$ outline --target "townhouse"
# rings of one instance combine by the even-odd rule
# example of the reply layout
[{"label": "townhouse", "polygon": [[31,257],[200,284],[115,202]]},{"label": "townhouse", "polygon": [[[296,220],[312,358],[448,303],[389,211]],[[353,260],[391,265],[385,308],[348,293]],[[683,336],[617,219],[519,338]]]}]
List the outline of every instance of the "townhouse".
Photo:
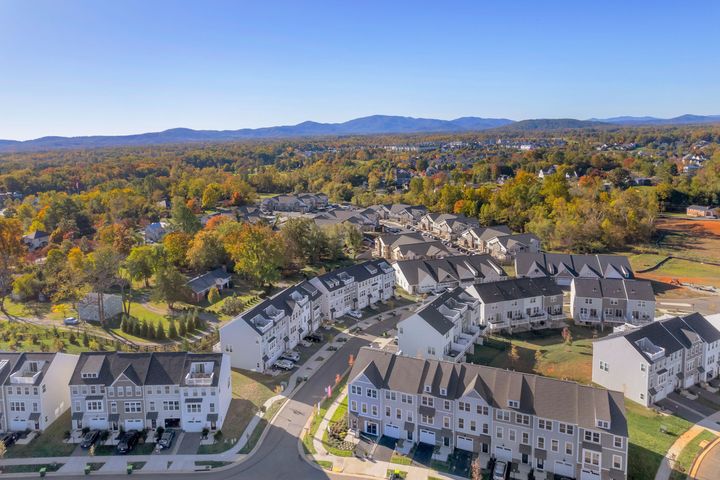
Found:
[{"label": "townhouse", "polygon": [[458,240],[459,245],[465,248],[483,253],[488,253],[487,246],[487,242],[494,238],[505,235],[509,235],[512,233],[510,229],[507,225],[495,225],[497,226],[485,227],[473,227],[462,232]]},{"label": "townhouse", "polygon": [[151,353],[98,352],[81,353],[69,383],[72,413],[72,429],[85,428],[116,431],[136,429],[179,428],[189,432],[199,432],[204,429],[215,430],[222,428],[232,396],[230,360],[228,356],[220,353],[157,352]]},{"label": "townhouse", "polygon": [[373,214],[365,214],[358,210],[338,208],[323,212],[309,215],[319,227],[325,228],[337,225],[352,225],[362,232],[371,232],[376,230],[379,225],[379,219]]},{"label": "townhouse", "polygon": [[605,278],[632,279],[634,275],[627,257],[619,255],[582,255],[547,253],[518,253],[515,258],[515,269],[517,277],[529,277],[534,278],[546,276],[554,278],[558,285],[569,287],[573,278]]},{"label": "townhouse", "polygon": [[480,324],[487,328],[487,333],[504,332],[516,332],[552,328],[559,328],[564,325],[563,300],[563,292],[551,278],[520,278],[474,285],[467,288],[467,293],[479,300]]},{"label": "townhouse", "polygon": [[554,478],[551,474],[584,480],[627,479],[628,447],[628,430],[622,393],[560,380],[512,371],[477,365],[413,358],[375,349],[362,348],[353,366],[348,381],[349,429],[369,435],[381,435],[434,446],[441,452],[456,448],[480,454],[483,462],[491,455],[500,460],[516,463],[523,474],[533,468],[535,479]]},{"label": "townhouse", "polygon": [[490,239],[486,243],[487,252],[496,259],[502,263],[511,263],[517,255],[521,253],[536,253],[540,252],[541,244],[539,238],[533,234],[529,233],[517,234],[500,235]]},{"label": "townhouse", "polygon": [[391,257],[395,260],[415,260],[440,258],[451,255],[450,251],[445,246],[441,241],[430,241],[426,242],[406,244],[396,246],[392,251]]},{"label": "townhouse", "polygon": [[394,297],[395,279],[395,271],[385,259],[378,259],[363,262],[355,265],[335,270],[313,278],[309,281],[321,292],[320,305],[324,317],[331,321],[345,314],[350,310],[358,310],[372,305],[380,301],[386,301]]},{"label": "townhouse", "polygon": [[645,406],[649,406],[663,399],[676,389],[686,388],[701,382],[705,382],[718,376],[718,365],[720,358],[720,333],[715,326],[698,312],[681,317],[673,317],[655,321],[641,327],[627,329],[597,340],[593,342],[593,358],[592,381],[605,387],[622,391],[627,398]]},{"label": "townhouse", "polygon": [[411,315],[398,323],[398,348],[403,355],[415,356],[428,359],[453,361],[460,362],[464,361],[468,352],[472,353],[474,345],[482,342],[478,300],[465,292],[461,287],[446,292],[420,307]]},{"label": "townhouse", "polygon": [[328,197],[324,194],[301,193],[296,195],[290,194],[283,194],[261,200],[260,208],[264,212],[282,211],[287,212],[300,212],[305,213],[327,207],[328,203]]},{"label": "townhouse", "polygon": [[323,318],[320,302],[321,292],[309,281],[305,281],[288,288],[239,315],[231,321],[220,327],[219,334],[221,351],[229,355],[232,367],[261,372],[265,371],[274,364],[283,353],[296,347],[303,337],[317,330]]},{"label": "townhouse", "polygon": [[655,298],[651,282],[639,280],[593,278],[573,278],[570,291],[571,314],[575,323],[588,326],[597,325],[629,323],[636,326],[651,322],[655,317]]},{"label": "townhouse", "polygon": [[428,213],[421,218],[418,224],[419,228],[428,232],[445,240],[454,240],[468,228],[480,226],[478,220],[460,215],[449,214],[445,213]]},{"label": "townhouse", "polygon": [[79,357],[78,356],[64,353],[34,353],[0,352],[0,380],[2,387],[0,395],[0,431],[21,431],[30,430],[43,431],[63,414],[70,406],[70,396],[67,386]]},{"label": "townhouse", "polygon": [[392,204],[390,205],[378,205],[370,207],[377,211],[381,219],[394,221],[405,225],[417,223],[423,215],[427,214],[427,207],[420,205],[396,204]]},{"label": "townhouse", "polygon": [[377,257],[381,257],[389,260],[393,260],[393,250],[398,247],[404,245],[408,245],[420,243],[424,243],[425,240],[420,233],[416,232],[411,233],[395,234],[385,234],[379,235],[375,241],[374,255]]},{"label": "townhouse", "polygon": [[396,274],[396,283],[407,292],[414,295],[430,293],[437,293],[460,286],[467,286],[480,283],[502,280],[508,277],[503,268],[489,255],[459,255],[435,259],[398,261],[392,264]]}]

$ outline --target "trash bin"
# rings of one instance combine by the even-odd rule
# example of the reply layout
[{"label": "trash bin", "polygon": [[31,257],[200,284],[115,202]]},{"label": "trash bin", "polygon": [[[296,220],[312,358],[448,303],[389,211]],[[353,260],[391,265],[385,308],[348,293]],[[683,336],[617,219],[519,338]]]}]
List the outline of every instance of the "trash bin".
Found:
[{"label": "trash bin", "polygon": [[133,470],[133,466],[132,464],[128,464],[126,470],[127,468],[127,473],[128,475],[132,474]]},{"label": "trash bin", "polygon": [[91,471],[91,466],[87,464],[86,464],[84,468],[84,471],[85,475],[89,475]]},{"label": "trash bin", "polygon": [[39,471],[40,477],[45,477],[47,469],[46,467],[41,467]]}]

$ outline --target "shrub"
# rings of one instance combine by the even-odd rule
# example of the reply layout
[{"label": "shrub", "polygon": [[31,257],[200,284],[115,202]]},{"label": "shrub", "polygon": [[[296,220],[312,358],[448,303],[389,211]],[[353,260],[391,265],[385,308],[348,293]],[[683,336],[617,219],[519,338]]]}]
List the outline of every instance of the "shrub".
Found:
[{"label": "shrub", "polygon": [[225,299],[224,304],[219,308],[220,313],[226,315],[230,316],[234,316],[240,314],[244,310],[245,306],[244,302],[236,296],[232,296]]}]

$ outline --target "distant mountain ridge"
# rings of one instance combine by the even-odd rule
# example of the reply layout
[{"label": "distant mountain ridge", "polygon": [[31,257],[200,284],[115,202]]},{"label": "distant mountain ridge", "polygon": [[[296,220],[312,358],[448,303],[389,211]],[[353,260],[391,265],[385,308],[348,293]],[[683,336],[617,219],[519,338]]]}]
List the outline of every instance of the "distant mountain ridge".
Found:
[{"label": "distant mountain ridge", "polygon": [[112,136],[90,136],[72,137],[50,136],[24,141],[0,140],[0,152],[40,151],[44,150],[157,145],[179,143],[237,141],[241,140],[331,136],[426,133],[456,133],[497,129],[501,131],[530,131],[602,127],[614,125],[681,125],[715,123],[720,121],[720,115],[703,116],[695,115],[684,115],[669,119],[662,119],[654,117],[632,117],[628,116],[600,119],[579,120],[575,119],[535,119],[516,121],[500,118],[463,117],[451,120],[382,115],[374,115],[337,123],[323,123],[308,121],[295,125],[233,130],[195,130],[187,128],[175,128],[159,132]]}]

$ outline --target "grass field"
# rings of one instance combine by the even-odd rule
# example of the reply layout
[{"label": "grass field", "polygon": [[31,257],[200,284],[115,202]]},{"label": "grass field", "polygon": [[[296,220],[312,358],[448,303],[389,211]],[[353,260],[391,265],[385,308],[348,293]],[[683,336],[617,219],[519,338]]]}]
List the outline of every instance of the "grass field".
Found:
[{"label": "grass field", "polygon": [[701,444],[707,445],[713,442],[717,437],[711,432],[704,430],[693,439],[681,452],[677,459],[670,476],[670,480],[684,480],[689,477],[687,474],[692,466],[696,457],[699,455],[702,450]]},{"label": "grass field", "polygon": [[313,417],[310,427],[306,435],[301,439],[306,452],[314,454],[317,453],[313,444],[313,438],[318,429],[321,422],[325,416],[328,409],[337,398],[341,394],[345,388],[347,380],[347,376],[346,375],[334,389],[331,396],[322,401],[319,409]]},{"label": "grass field", "polygon": [[679,436],[692,426],[692,424],[678,417],[661,415],[630,401],[625,402],[630,437],[628,478],[635,480],[652,480],[666,452]]},{"label": "grass field", "polygon": [[76,445],[72,444],[67,444],[63,442],[65,431],[70,430],[71,424],[71,415],[70,410],[68,410],[48,427],[44,432],[40,434],[27,445],[20,445],[16,444],[7,449],[5,458],[51,457],[56,456],[66,456],[72,453]]},{"label": "grass field", "polygon": [[[670,283],[676,280],[684,283],[688,283],[700,285],[709,285],[720,287],[720,267],[677,258],[672,258],[657,269],[650,272],[637,274],[637,278],[645,278],[659,281],[665,283]],[[657,255],[643,254],[629,257],[631,264],[636,271],[640,268],[635,265],[643,265],[653,261],[656,257],[665,258]]]},{"label": "grass field", "polygon": [[[586,384],[591,382],[592,364],[592,340],[594,335],[603,336],[601,332],[595,332],[591,329],[569,325],[573,340],[571,344],[564,344],[559,330],[550,330],[524,333],[508,337],[489,337],[485,339],[485,345],[476,347],[473,355],[468,356],[468,362],[501,368],[578,381]],[[513,346],[516,354],[513,357]]]}]

